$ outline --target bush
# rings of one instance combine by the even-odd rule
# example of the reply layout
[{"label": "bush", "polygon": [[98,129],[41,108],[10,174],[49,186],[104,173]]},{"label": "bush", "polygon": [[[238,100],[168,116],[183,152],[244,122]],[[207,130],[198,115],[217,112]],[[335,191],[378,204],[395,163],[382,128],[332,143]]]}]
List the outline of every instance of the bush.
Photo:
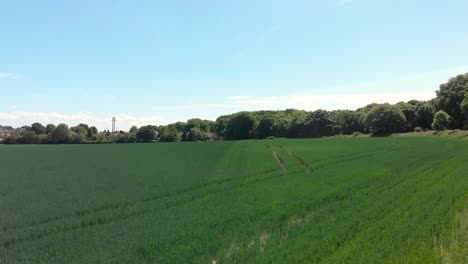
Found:
[{"label": "bush", "polygon": [[79,144],[83,142],[83,137],[84,139],[83,135],[75,132],[71,132],[70,138],[69,142],[73,144]]},{"label": "bush", "polygon": [[162,128],[161,130],[160,139],[159,137],[160,142],[178,142],[181,140],[181,136],[177,129],[175,125],[169,125],[167,126]]},{"label": "bush", "polygon": [[110,143],[112,142],[112,138],[109,136],[105,134],[101,134],[103,133],[99,134],[98,134],[96,138],[98,144],[99,143]]},{"label": "bush", "polygon": [[388,104],[379,104],[373,106],[368,113],[365,119],[365,123],[368,127],[373,136],[385,136],[394,133],[403,132],[405,128],[406,118],[404,114],[400,108],[396,106]]},{"label": "bush", "polygon": [[51,134],[51,141],[54,143],[69,143],[71,139],[71,132],[67,125],[65,124],[61,124],[57,126]]},{"label": "bush", "polygon": [[156,137],[156,133],[154,129],[148,126],[147,126],[139,129],[136,134],[136,138],[138,142],[142,142],[145,143],[153,141]]},{"label": "bush", "polygon": [[18,144],[22,143],[20,141],[20,137],[19,137],[15,135],[11,135],[9,136],[4,138],[2,142],[4,144]]},{"label": "bush", "polygon": [[451,118],[450,117],[445,111],[441,110],[435,114],[433,123],[432,124],[432,128],[435,130],[439,131],[446,130],[448,127],[450,123]]},{"label": "bush", "polygon": [[136,135],[132,133],[120,133],[122,134],[118,134],[116,138],[116,143],[136,143],[137,141]]},{"label": "bush", "polygon": [[336,125],[332,127],[332,134],[335,135],[339,135],[343,134],[342,126],[340,125]]},{"label": "bush", "polygon": [[39,143],[38,139],[35,132],[31,131],[25,131],[22,137],[22,143],[25,144],[35,144]]}]

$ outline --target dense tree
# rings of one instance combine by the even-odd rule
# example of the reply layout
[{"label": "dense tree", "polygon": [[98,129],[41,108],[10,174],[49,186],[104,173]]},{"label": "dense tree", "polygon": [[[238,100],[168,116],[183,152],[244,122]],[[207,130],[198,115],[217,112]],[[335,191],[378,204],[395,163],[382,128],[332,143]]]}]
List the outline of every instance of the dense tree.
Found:
[{"label": "dense tree", "polygon": [[128,132],[130,133],[121,133],[117,134],[115,141],[117,143],[135,143],[137,142],[137,138],[135,134],[136,133],[132,133]]},{"label": "dense tree", "polygon": [[19,129],[22,129],[20,130],[24,132],[27,131],[31,131],[31,126],[23,126]]},{"label": "dense tree", "polygon": [[226,139],[233,140],[249,139],[252,135],[253,125],[254,127],[255,120],[252,114],[248,112],[241,112],[234,115],[229,121],[226,128],[226,134],[225,132]]},{"label": "dense tree", "polygon": [[304,125],[306,121],[307,112],[298,110],[297,110],[290,109],[285,111],[285,114],[288,115],[289,119],[288,125],[288,129],[286,134],[285,137],[292,138],[300,138],[304,137]]},{"label": "dense tree", "polygon": [[91,139],[95,136],[96,132],[95,134],[94,131],[91,127],[89,128],[88,128],[86,137],[89,139]]},{"label": "dense tree", "polygon": [[286,137],[287,131],[288,133],[290,123],[290,119],[284,114],[279,114],[274,117],[274,120],[272,126],[272,135],[275,137]]},{"label": "dense tree", "polygon": [[197,127],[192,127],[188,132],[184,132],[182,141],[205,141],[210,139],[210,137],[208,133],[204,131]]},{"label": "dense tree", "polygon": [[87,125],[85,126],[82,125],[84,124],[81,124],[70,128],[71,131],[80,135],[83,137],[86,137],[88,132],[88,128],[89,129]]},{"label": "dense tree", "polygon": [[332,135],[341,135],[343,134],[343,130],[341,125],[334,125],[332,128]]},{"label": "dense tree", "polygon": [[[197,129],[192,131],[192,134],[197,134],[196,138],[198,138],[198,136],[202,136],[202,138],[209,137],[209,133],[210,133],[214,131],[214,124],[215,122],[208,120],[204,120],[197,118],[194,118],[187,120],[187,122],[179,122],[175,123],[176,126],[178,131],[183,135],[182,137],[184,141],[191,141],[192,136],[190,136],[190,131],[195,128]],[[202,139],[198,139],[196,140],[200,140]]]},{"label": "dense tree", "polygon": [[353,133],[354,132],[363,132],[364,128],[363,119],[359,112],[355,111],[347,110],[335,110],[337,111],[332,111],[330,114],[336,125],[337,126],[341,127],[341,130],[343,134],[348,135]]},{"label": "dense tree", "polygon": [[447,129],[449,125],[451,120],[450,120],[451,118],[449,114],[442,110],[440,110],[435,114],[433,123],[432,124],[432,128],[439,131]]},{"label": "dense tree", "polygon": [[31,131],[33,131],[36,135],[45,134],[46,132],[46,127],[45,127],[40,123],[36,122],[31,125]]},{"label": "dense tree", "polygon": [[456,76],[455,78],[451,78],[447,83],[440,85],[440,89],[436,91],[437,97],[437,110],[444,110],[451,118],[451,123],[448,128],[463,128],[464,118],[460,106],[464,98],[464,94],[468,92],[468,73],[465,74]]},{"label": "dense tree", "polygon": [[160,142],[177,142],[181,140],[181,136],[179,131],[177,130],[177,126],[174,124],[170,124],[170,125],[163,127],[161,131],[160,132],[160,136],[159,138]]},{"label": "dense tree", "polygon": [[[193,118],[183,122],[178,122],[165,126],[145,126],[138,129],[135,125],[130,129],[130,133],[119,132],[115,137],[115,141],[119,143],[136,142],[167,141],[200,141],[214,139],[224,139],[231,140],[257,138],[265,138],[270,136],[291,138],[312,137],[318,137],[343,134],[352,134],[356,132],[380,135],[409,131],[420,131],[427,129],[468,128],[468,73],[451,79],[446,84],[442,84],[437,92],[437,98],[427,101],[411,100],[407,102],[400,102],[394,105],[386,104],[370,104],[354,111],[350,110],[337,110],[329,112],[324,110],[319,110],[308,112],[302,110],[288,109],[281,111],[266,111],[240,112],[218,117],[215,122],[198,118]],[[35,123],[30,126],[25,126],[15,129],[11,135],[3,140],[4,143],[16,144],[31,143],[79,143],[83,141],[93,143],[107,143],[112,142],[112,136],[108,130],[100,134],[95,127],[90,127],[86,124],[80,124],[69,129],[63,123],[59,127],[49,124],[45,127],[39,123]],[[444,110],[439,112],[435,115],[436,110]]]},{"label": "dense tree", "polygon": [[405,116],[400,108],[396,106],[388,104],[381,104],[375,105],[369,110],[365,119],[365,123],[368,127],[370,131],[373,135],[378,136],[388,135],[388,134],[401,132],[405,129],[406,120]]},{"label": "dense tree", "polygon": [[468,129],[468,93],[465,93],[464,100],[462,102],[460,106],[464,120],[464,129]]},{"label": "dense tree", "polygon": [[56,126],[53,124],[47,124],[46,127],[46,132],[44,133],[49,134],[50,134],[55,130]]},{"label": "dense tree", "polygon": [[25,131],[22,136],[21,141],[22,144],[35,144],[39,143],[39,141],[36,133],[35,132],[31,130],[32,131]]},{"label": "dense tree", "polygon": [[202,130],[208,133],[210,133],[214,132],[214,128],[215,122],[211,120],[202,120],[201,129]]},{"label": "dense tree", "polygon": [[70,139],[69,143],[75,144],[79,144],[83,142],[85,137],[85,135],[78,133],[72,131],[70,135]]},{"label": "dense tree", "polygon": [[71,140],[71,132],[69,128],[66,124],[59,124],[56,128],[51,134],[51,141],[54,143],[69,143]]},{"label": "dense tree", "polygon": [[417,120],[415,125],[424,129],[430,129],[434,117],[435,109],[433,104],[429,102],[424,102],[422,103],[417,105],[416,108],[416,112]]},{"label": "dense tree", "polygon": [[217,135],[220,138],[224,138],[226,135],[227,128],[230,118],[230,116],[221,116],[217,118],[214,127],[214,131]]},{"label": "dense tree", "polygon": [[328,112],[324,110],[318,110],[308,114],[305,119],[305,122],[303,128],[303,135],[306,137],[315,137],[328,136],[332,135],[332,128],[334,123],[330,116]]},{"label": "dense tree", "polygon": [[154,128],[150,126],[146,126],[142,127],[137,131],[136,136],[137,141],[140,142],[145,143],[153,141],[156,137],[156,132]]},{"label": "dense tree", "polygon": [[254,129],[254,137],[258,139],[263,139],[273,135],[273,125],[274,121],[273,117],[269,116],[264,116],[255,122]]},{"label": "dense tree", "polygon": [[89,128],[89,126],[87,124],[81,123],[77,125],[84,128],[85,131],[86,129],[86,132]]},{"label": "dense tree", "polygon": [[188,120],[187,121],[185,124],[184,131],[188,131],[193,128],[196,128],[201,129],[203,121],[201,119],[197,118],[193,118]]},{"label": "dense tree", "polygon": [[396,106],[400,108],[404,115],[406,120],[404,128],[404,131],[407,132],[413,131],[416,126],[417,120],[417,112],[415,102],[413,101],[412,103],[408,102],[409,103],[401,102],[397,103]]},{"label": "dense tree", "polygon": [[132,126],[129,131],[131,133],[136,133],[138,131],[138,127],[136,126]]},{"label": "dense tree", "polygon": [[190,129],[186,129],[186,123],[184,122],[179,121],[179,122],[174,123],[173,125],[176,127],[177,131],[181,132],[182,134],[184,131],[188,131]]}]

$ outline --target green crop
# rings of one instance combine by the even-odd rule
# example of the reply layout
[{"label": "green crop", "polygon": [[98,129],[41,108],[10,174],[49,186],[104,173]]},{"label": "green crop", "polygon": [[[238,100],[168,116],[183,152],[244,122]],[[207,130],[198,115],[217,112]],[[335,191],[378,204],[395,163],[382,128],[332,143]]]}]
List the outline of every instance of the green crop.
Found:
[{"label": "green crop", "polygon": [[467,259],[466,238],[468,191],[468,140],[422,137],[394,137],[390,138],[340,138],[145,144],[83,145],[0,146],[0,263],[210,263],[424,263],[463,262]]}]

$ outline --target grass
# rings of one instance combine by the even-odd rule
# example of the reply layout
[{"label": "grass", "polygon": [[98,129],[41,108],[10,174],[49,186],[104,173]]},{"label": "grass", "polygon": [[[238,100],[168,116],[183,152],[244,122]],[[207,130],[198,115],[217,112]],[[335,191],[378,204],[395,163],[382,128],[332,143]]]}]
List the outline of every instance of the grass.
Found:
[{"label": "grass", "polygon": [[[32,262],[37,263],[62,263],[66,262],[107,263],[211,263],[431,263],[462,263],[466,260],[468,185],[468,141],[438,137],[406,137],[372,138],[362,137],[313,139],[151,144],[13,146],[0,146],[0,263]],[[285,173],[278,162],[286,168]]]},{"label": "grass", "polygon": [[392,136],[418,136],[416,137],[425,136],[431,136],[442,137],[453,138],[464,139],[468,139],[468,130],[445,130],[441,131],[434,131],[414,132],[395,134]]}]

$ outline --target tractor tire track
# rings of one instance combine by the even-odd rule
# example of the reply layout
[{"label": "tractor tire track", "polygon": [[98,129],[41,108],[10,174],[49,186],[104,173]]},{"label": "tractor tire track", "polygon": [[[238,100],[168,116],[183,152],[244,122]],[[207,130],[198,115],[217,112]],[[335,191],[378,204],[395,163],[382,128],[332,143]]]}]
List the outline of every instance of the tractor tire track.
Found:
[{"label": "tractor tire track", "polygon": [[273,156],[276,160],[281,168],[283,172],[283,173],[287,173],[287,168],[283,160],[274,150],[272,153]]}]

